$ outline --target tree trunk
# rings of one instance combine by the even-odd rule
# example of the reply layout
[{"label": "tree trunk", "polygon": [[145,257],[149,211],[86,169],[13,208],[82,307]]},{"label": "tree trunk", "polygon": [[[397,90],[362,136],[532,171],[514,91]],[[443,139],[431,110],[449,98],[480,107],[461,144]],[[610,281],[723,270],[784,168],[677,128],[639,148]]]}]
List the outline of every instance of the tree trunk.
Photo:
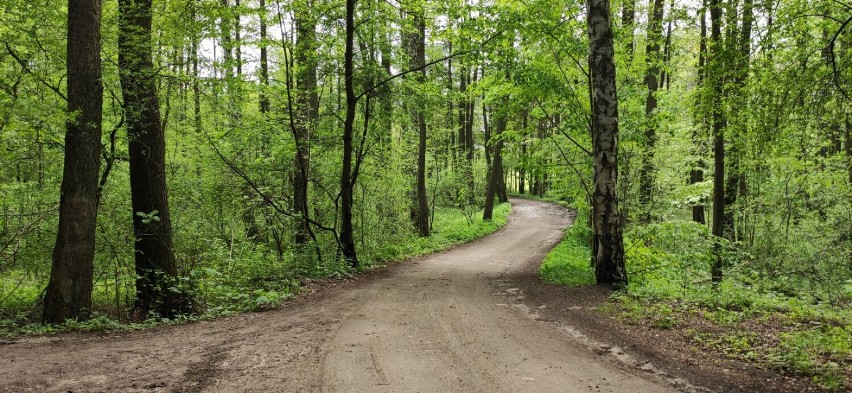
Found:
[{"label": "tree trunk", "polygon": [[627,46],[627,53],[629,58],[632,58],[634,53],[634,35],[635,5],[635,0],[624,0],[622,7],[622,30],[630,36]]},{"label": "tree trunk", "polygon": [[242,45],[241,36],[241,18],[240,14],[241,0],[235,0],[234,19],[234,38],[235,42],[234,46],[234,50],[236,73],[237,76],[242,76],[242,56],[241,43]]},{"label": "tree trunk", "polygon": [[[193,97],[193,124],[195,132],[200,135],[202,131],[202,124],[200,88],[199,63],[199,32],[195,29],[192,34],[191,43],[191,51],[193,79],[192,83]],[[194,24],[196,21],[196,9],[194,5],[191,9],[191,18]]]},{"label": "tree trunk", "polygon": [[670,89],[671,75],[671,66],[672,26],[674,18],[674,0],[672,0],[669,7],[670,11],[669,17],[667,23],[664,45],[662,63],[662,71],[660,75],[660,88]]},{"label": "tree trunk", "polygon": [[657,122],[654,112],[657,107],[656,93],[659,87],[658,77],[660,73],[660,44],[662,29],[663,10],[664,4],[662,0],[654,0],[649,11],[649,22],[647,32],[646,59],[646,73],[645,80],[648,90],[645,107],[645,115],[646,125],[644,134],[645,138],[645,150],[642,155],[642,165],[640,171],[640,184],[641,222],[650,223],[652,214],[654,189],[654,167],[653,163],[655,146],[657,138],[656,134]]},{"label": "tree trunk", "polygon": [[[259,29],[260,41],[259,45],[260,49],[259,53],[260,57],[259,61],[260,65],[259,74],[261,86],[261,91],[259,95],[259,109],[264,118],[270,113],[270,102],[268,97],[269,79],[268,54],[267,12],[265,0],[259,0]],[[266,150],[268,141],[268,135],[263,135],[261,139],[264,143],[263,149]]]},{"label": "tree trunk", "polygon": [[526,164],[528,146],[526,141],[523,141],[521,145],[521,153],[522,157],[521,162],[522,162],[521,166],[519,170],[519,179],[518,186],[519,194],[524,195],[525,193],[525,184],[526,172],[525,168]]},{"label": "tree trunk", "polygon": [[625,287],[628,281],[624,260],[624,252],[621,217],[619,213],[617,194],[618,111],[612,28],[610,18],[610,5],[608,0],[589,0],[587,13],[590,41],[590,55],[589,59],[591,75],[592,107],[592,127],[595,170],[595,185],[593,198],[594,210],[593,220],[598,239],[595,267],[597,284],[612,284]]},{"label": "tree trunk", "polygon": [[47,323],[63,323],[66,319],[83,320],[90,318],[94,258],[101,134],[103,90],[101,79],[100,34],[101,0],[68,0],[67,53],[66,62],[68,79],[67,84],[68,112],[77,114],[75,118],[66,123],[65,152],[59,209],[59,224],[57,237],[53,252],[50,278],[45,292],[43,315],[43,321]]},{"label": "tree trunk", "polygon": [[[427,126],[422,101],[415,104],[414,115],[418,131],[418,148],[416,181],[417,217],[416,223],[419,235],[425,237],[430,235],[429,214],[429,209],[427,196],[426,183]],[[410,70],[425,66],[425,16],[422,8],[412,13],[415,31],[410,37]],[[426,78],[426,69],[422,68],[416,72],[416,81],[420,89]]]},{"label": "tree trunk", "polygon": [[[693,153],[696,158],[696,162],[690,172],[689,181],[690,184],[696,184],[704,181],[704,172],[705,164],[703,159],[706,145],[705,139],[707,122],[704,95],[700,92],[704,89],[706,70],[707,49],[706,8],[706,0],[702,0],[702,6],[699,10],[700,32],[698,67],[698,78],[699,98],[697,114],[696,116],[699,120],[699,124],[693,129],[692,139],[693,143]],[[692,217],[693,221],[701,224],[706,224],[704,203],[702,199],[692,206]]]},{"label": "tree trunk", "polygon": [[[493,150],[492,162],[486,189],[486,196],[483,217],[484,220],[492,220],[493,216],[493,210],[496,198],[503,199],[499,195],[501,186],[504,182],[503,177],[502,159],[501,155],[503,146],[503,142],[501,136],[506,127],[507,117],[505,113],[507,105],[503,105],[500,109],[496,111],[495,129],[492,139],[496,139],[496,143],[492,141],[489,143]],[[504,104],[508,100],[504,99]]]},{"label": "tree trunk", "polygon": [[317,85],[316,35],[315,28],[315,23],[312,18],[306,15],[311,7],[307,6],[303,9],[297,7],[295,24],[297,33],[296,52],[297,69],[296,82],[296,101],[295,126],[293,131],[296,148],[294,163],[296,170],[293,177],[293,198],[294,210],[298,212],[302,218],[295,231],[294,240],[297,244],[305,244],[312,235],[309,220],[308,191],[310,170],[310,128],[316,123],[319,113],[319,99],[316,91]]},{"label": "tree trunk", "polygon": [[233,40],[231,34],[231,12],[229,4],[229,0],[219,0],[219,5],[221,14],[220,25],[220,36],[223,53],[223,62],[224,76],[226,80],[226,85],[233,77]]},{"label": "tree trunk", "polygon": [[[476,201],[475,181],[474,172],[475,145],[473,129],[475,112],[475,100],[465,94],[466,111],[466,115],[464,135],[465,139],[466,158],[465,175],[467,179],[468,193],[468,201],[470,205],[475,205]],[[469,83],[466,84],[476,83],[478,76],[478,68],[474,66],[472,80],[469,73],[465,72],[465,77]]]},{"label": "tree trunk", "polygon": [[[751,35],[753,17],[752,10],[752,0],[744,0],[742,11],[742,27],[737,40],[735,27],[729,27],[728,32],[735,37],[731,39],[728,54],[735,59],[732,69],[733,75],[733,82],[731,88],[734,94],[726,94],[736,99],[737,103],[734,107],[744,109],[749,104],[742,100],[744,96],[741,92],[745,87],[749,71]],[[745,190],[745,180],[741,174],[738,141],[731,134],[730,139],[730,146],[727,154],[728,164],[727,177],[725,193],[725,212],[723,226],[723,232],[725,237],[730,240],[736,240],[737,236],[735,224],[735,205],[739,195]],[[739,121],[739,128],[744,134],[746,126],[745,122]]]},{"label": "tree trunk", "polygon": [[346,109],[343,133],[343,157],[341,175],[341,223],[340,246],[342,255],[351,268],[357,268],[359,264],[354,241],[352,214],[353,196],[352,171],[353,131],[355,114],[357,107],[357,97],[354,90],[354,44],[355,26],[354,17],[356,0],[346,0],[345,46],[344,61],[344,80],[346,100]]},{"label": "tree trunk", "polygon": [[722,107],[723,81],[721,22],[722,8],[719,0],[710,0],[711,29],[709,61],[711,66],[708,75],[710,85],[714,155],[713,210],[712,233],[717,239],[716,259],[711,269],[711,275],[714,283],[720,282],[722,278],[722,268],[721,245],[719,241],[723,234],[723,224],[725,208],[724,188],[725,162],[725,148],[723,131],[726,125],[726,118]]},{"label": "tree trunk", "polygon": [[182,293],[173,289],[177,284],[177,268],[172,243],[172,236],[165,173],[165,137],[161,126],[158,100],[154,82],[156,74],[152,63],[151,40],[152,0],[120,0],[119,5],[119,35],[118,39],[119,57],[118,62],[128,134],[131,194],[133,219],[137,298],[135,307],[137,314],[144,317],[152,311],[167,318],[188,311],[189,302]]}]

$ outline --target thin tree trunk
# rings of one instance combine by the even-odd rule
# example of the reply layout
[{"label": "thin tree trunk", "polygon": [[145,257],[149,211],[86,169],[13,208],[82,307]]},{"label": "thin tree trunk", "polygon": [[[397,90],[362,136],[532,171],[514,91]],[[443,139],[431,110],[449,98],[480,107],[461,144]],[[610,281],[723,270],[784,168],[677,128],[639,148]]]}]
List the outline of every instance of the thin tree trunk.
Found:
[{"label": "thin tree trunk", "polygon": [[[728,1],[726,9],[727,22],[725,38],[724,60],[726,73],[722,76],[724,86],[722,90],[723,99],[729,97],[739,100],[740,82],[745,80],[741,74],[743,70],[742,60],[740,55],[739,36],[737,31],[738,7],[739,0]],[[725,238],[733,241],[736,237],[735,224],[735,207],[737,199],[740,179],[739,172],[739,147],[735,132],[727,133],[729,141],[725,155],[726,160],[724,201],[725,207],[722,220],[722,233]],[[728,128],[727,116],[724,128]],[[737,120],[735,116],[735,126]]]},{"label": "thin tree trunk", "polygon": [[[526,138],[521,142],[521,160],[520,168],[518,172],[518,192],[521,196],[525,194],[525,182],[527,158],[527,150],[528,148]],[[529,114],[525,111],[523,115],[522,126],[523,131],[526,133],[528,125],[528,120]]]},{"label": "thin tree trunk", "polygon": [[[429,214],[426,185],[427,128],[423,103],[415,103],[415,115],[418,132],[418,149],[416,182],[417,192],[417,224],[419,235],[425,237],[430,235]],[[410,68],[414,69],[425,66],[425,16],[422,8],[412,13],[415,30],[411,37],[411,53]],[[426,69],[422,68],[416,74],[416,82],[422,86],[426,79]]]},{"label": "thin tree trunk", "polygon": [[670,11],[665,36],[662,63],[662,70],[660,78],[660,88],[670,89],[671,75],[671,64],[672,28],[674,17],[674,0],[671,0],[669,8]]},{"label": "thin tree trunk", "polygon": [[[476,201],[475,181],[474,170],[475,146],[473,127],[475,112],[475,101],[472,97],[465,96],[466,104],[465,139],[466,159],[465,174],[468,184],[468,197],[470,205],[475,205]],[[478,76],[478,68],[474,67],[472,80],[466,71],[465,76],[468,81],[468,86],[472,83],[476,83]]]},{"label": "thin tree trunk", "polygon": [[226,86],[233,77],[233,40],[231,34],[231,20],[230,16],[231,12],[229,4],[229,0],[219,0],[220,11],[222,14],[220,22],[220,36],[223,53],[223,62],[222,66],[224,71],[224,77],[226,81]]},{"label": "thin tree trunk", "polygon": [[660,44],[662,29],[663,9],[664,5],[663,0],[654,0],[649,11],[649,20],[647,32],[646,59],[646,73],[645,80],[648,91],[645,106],[645,115],[646,125],[644,134],[645,138],[645,150],[642,155],[642,165],[640,171],[640,185],[641,221],[646,224],[650,222],[652,214],[654,189],[654,167],[653,163],[655,146],[657,137],[657,120],[654,113],[657,107],[656,93],[659,88],[658,78],[660,71]]},{"label": "thin tree trunk", "polygon": [[[259,53],[260,57],[260,73],[261,91],[259,97],[259,107],[261,114],[265,117],[270,111],[270,102],[268,97],[269,79],[268,54],[268,46],[267,19],[266,0],[259,0],[259,7],[260,11],[259,18],[260,49]],[[268,136],[264,135],[262,139],[267,142]]]},{"label": "thin tree trunk", "polygon": [[635,5],[635,0],[625,0],[622,4],[622,30],[630,36],[627,46],[627,53],[629,58],[633,58],[635,42],[634,35]]},{"label": "thin tree trunk", "polygon": [[50,277],[44,296],[43,321],[47,323],[63,323],[66,319],[83,320],[90,318],[95,241],[102,115],[103,88],[101,78],[100,37],[101,0],[68,0],[67,52],[66,63],[68,79],[67,86],[68,112],[77,114],[75,118],[66,123],[65,152],[59,209],[59,224],[56,242],[53,251]]},{"label": "thin tree trunk", "polygon": [[594,212],[593,220],[598,239],[595,263],[596,280],[598,284],[613,284],[619,286],[626,286],[628,280],[624,262],[624,252],[621,217],[619,213],[617,193],[618,110],[612,27],[610,19],[610,5],[608,0],[589,0],[587,13],[590,41],[590,54],[589,59],[592,83],[590,87],[592,91],[592,123],[595,171],[595,185],[593,198]]},{"label": "thin tree trunk", "polygon": [[[485,204],[483,216],[483,220],[492,220],[495,201],[499,196],[501,184],[504,182],[503,177],[502,159],[501,155],[503,144],[501,136],[506,127],[507,117],[505,113],[506,105],[504,105],[495,115],[495,129],[492,139],[497,139],[496,143],[492,141],[489,143],[493,150],[492,162],[487,184]],[[503,99],[505,104],[507,100]]]},{"label": "thin tree trunk", "polygon": [[242,54],[241,43],[242,45],[241,36],[241,12],[240,8],[241,4],[241,0],[235,0],[234,19],[234,41],[235,39],[234,49],[236,73],[237,77],[242,75]]},{"label": "thin tree trunk", "polygon": [[466,97],[467,91],[467,86],[469,75],[469,71],[467,67],[460,64],[458,67],[459,81],[459,91],[461,98],[458,104],[458,138],[457,142],[459,154],[463,154],[466,150],[466,134],[468,114],[467,112],[468,106],[468,101]]},{"label": "thin tree trunk", "polygon": [[[202,122],[200,94],[199,71],[199,55],[198,51],[199,41],[199,31],[194,30],[192,34],[191,51],[193,79],[192,83],[193,97],[193,123],[194,129],[197,134],[201,134],[202,130]],[[194,23],[196,23],[196,9],[194,5],[191,9],[191,17]]]},{"label": "thin tree trunk", "polygon": [[724,188],[725,162],[725,148],[723,131],[726,125],[726,118],[722,108],[723,82],[721,23],[722,7],[719,0],[710,0],[710,9],[711,29],[709,61],[711,66],[708,75],[711,85],[711,102],[714,155],[713,209],[712,234],[717,238],[716,258],[711,268],[711,276],[714,283],[720,282],[722,278],[722,268],[721,245],[719,241],[723,234],[723,224],[725,208]]},{"label": "thin tree trunk", "polygon": [[[693,144],[693,153],[696,157],[696,162],[690,172],[689,183],[694,184],[699,183],[704,181],[704,174],[705,164],[703,159],[705,152],[705,137],[707,134],[707,119],[705,107],[706,100],[702,92],[705,88],[705,82],[707,54],[707,35],[706,22],[707,0],[702,0],[702,6],[699,10],[700,32],[698,67],[698,79],[699,95],[697,116],[699,123],[693,130],[692,138]],[[692,221],[702,224],[706,224],[705,213],[705,209],[703,201],[698,201],[692,208]]]},{"label": "thin tree trunk", "polygon": [[354,17],[356,0],[346,0],[345,44],[344,63],[344,79],[346,102],[346,109],[343,133],[343,157],[341,175],[341,223],[340,246],[342,255],[351,268],[357,268],[359,264],[354,241],[352,215],[353,194],[352,171],[353,132],[357,100],[354,89],[354,44],[355,26]]},{"label": "thin tree trunk", "polygon": [[156,74],[152,63],[151,40],[152,0],[120,0],[119,5],[119,73],[124,101],[124,109],[128,131],[131,197],[133,218],[137,297],[135,308],[138,315],[143,317],[152,311],[162,316],[169,317],[188,311],[189,302],[182,292],[176,291],[178,271],[172,244],[172,234],[168,202],[165,167],[165,137],[161,126],[158,100],[155,86]]},{"label": "thin tree trunk", "polygon": [[297,33],[296,52],[296,60],[298,64],[296,79],[296,99],[297,109],[294,136],[296,147],[295,166],[296,170],[293,179],[294,196],[293,198],[294,208],[302,217],[300,224],[296,229],[294,239],[297,244],[305,244],[312,236],[309,220],[308,191],[310,170],[310,129],[317,120],[319,113],[319,101],[317,91],[317,77],[316,42],[315,21],[307,15],[310,6],[296,11],[296,29]]}]

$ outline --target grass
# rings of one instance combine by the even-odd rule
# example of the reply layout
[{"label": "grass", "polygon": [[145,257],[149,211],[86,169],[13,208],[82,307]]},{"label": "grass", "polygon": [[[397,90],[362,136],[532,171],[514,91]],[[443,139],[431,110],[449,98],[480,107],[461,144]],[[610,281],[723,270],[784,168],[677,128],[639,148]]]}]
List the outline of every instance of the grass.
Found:
[{"label": "grass", "polygon": [[[679,329],[691,340],[693,346],[703,348],[721,356],[738,359],[783,373],[808,377],[817,385],[830,390],[843,391],[852,385],[852,310],[768,291],[750,283],[749,272],[738,273],[733,269],[716,288],[709,283],[708,238],[702,230],[689,223],[672,222],[636,228],[626,233],[626,263],[630,281],[628,291],[615,293],[609,302],[600,307],[601,312],[618,315],[621,322],[660,330]],[[570,286],[594,285],[594,273],[589,261],[590,250],[587,242],[590,236],[585,219],[586,215],[581,212],[575,225],[567,229],[564,240],[547,255],[540,268],[540,278],[549,283]]]},{"label": "grass", "polygon": [[375,248],[370,253],[364,264],[369,267],[382,266],[391,261],[396,261],[423,255],[449,248],[459,244],[467,243],[491,234],[504,226],[511,211],[511,206],[508,202],[494,207],[493,220],[487,221],[482,219],[482,211],[475,212],[469,216],[459,209],[442,208],[436,210],[431,236],[427,237],[411,236],[403,241],[388,242]]},{"label": "grass", "polygon": [[[70,320],[58,325],[43,325],[38,323],[39,307],[36,302],[44,285],[38,279],[16,272],[5,272],[0,279],[0,292],[3,302],[0,306],[0,337],[47,334],[69,331],[96,331],[137,330],[165,324],[179,324],[249,311],[272,309],[299,292],[304,278],[343,278],[353,274],[342,261],[328,261],[317,263],[311,260],[282,259],[250,242],[236,244],[232,250],[219,243],[212,243],[205,250],[208,259],[204,263],[188,269],[188,276],[183,278],[186,286],[193,294],[199,313],[172,319],[153,317],[139,323],[121,319],[132,300],[114,296],[118,288],[126,295],[133,292],[133,276],[116,272],[116,281],[96,280],[93,296],[94,311],[91,319],[83,322]],[[458,209],[436,209],[432,236],[424,238],[409,234],[389,238],[381,244],[373,244],[360,250],[362,267],[358,270],[365,271],[387,265],[394,262],[442,250],[489,235],[504,226],[511,211],[511,204],[505,203],[495,207],[492,221],[483,221],[481,212],[465,211]]]},{"label": "grass", "polygon": [[590,263],[591,250],[588,245],[588,231],[585,216],[578,216],[574,224],[565,230],[565,238],[552,250],[547,254],[539,269],[540,276],[546,283],[569,286],[579,286],[595,284],[595,275]]}]

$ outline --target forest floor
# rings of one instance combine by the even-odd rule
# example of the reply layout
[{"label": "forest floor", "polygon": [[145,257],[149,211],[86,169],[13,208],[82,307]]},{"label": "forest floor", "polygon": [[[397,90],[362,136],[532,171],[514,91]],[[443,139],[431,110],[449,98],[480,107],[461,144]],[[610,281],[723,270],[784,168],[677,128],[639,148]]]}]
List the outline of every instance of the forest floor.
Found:
[{"label": "forest floor", "polygon": [[805,380],[792,379],[689,348],[688,341],[671,332],[626,325],[600,310],[610,293],[599,287],[567,288],[543,284],[538,278],[538,266],[546,253],[561,240],[564,228],[572,222],[571,212],[550,203],[513,199],[513,213],[505,228],[482,240],[375,271],[347,281],[313,282],[300,296],[277,309],[178,326],[165,326],[145,331],[106,333],[71,333],[0,341],[0,392],[200,392],[319,392],[426,392],[449,391],[494,392],[625,392],[710,391],[800,392],[812,388]]}]

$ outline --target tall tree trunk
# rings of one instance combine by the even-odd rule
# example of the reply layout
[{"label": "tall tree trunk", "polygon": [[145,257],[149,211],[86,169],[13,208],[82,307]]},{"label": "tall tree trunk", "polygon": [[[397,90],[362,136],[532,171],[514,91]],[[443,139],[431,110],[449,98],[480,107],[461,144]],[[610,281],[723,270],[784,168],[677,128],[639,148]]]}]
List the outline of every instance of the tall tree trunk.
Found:
[{"label": "tall tree trunk", "polygon": [[628,280],[624,262],[623,230],[618,204],[617,192],[618,110],[616,87],[616,73],[614,60],[613,36],[610,15],[610,4],[608,0],[589,0],[587,13],[590,42],[589,68],[591,73],[592,109],[592,126],[595,172],[595,185],[593,198],[594,212],[593,219],[597,236],[597,251],[595,261],[596,280],[598,284],[626,285]]},{"label": "tall tree trunk", "polygon": [[[473,129],[475,113],[475,101],[473,98],[465,95],[466,105],[466,116],[464,136],[465,140],[466,157],[465,174],[468,185],[468,203],[475,206],[476,200],[475,182],[474,171],[475,145]],[[469,85],[476,83],[478,76],[478,68],[474,67],[472,80],[468,72],[464,73]]]},{"label": "tall tree trunk", "polygon": [[223,61],[224,77],[226,81],[226,86],[233,77],[233,46],[231,18],[231,12],[229,4],[229,0],[219,0],[219,4],[221,16],[220,23],[220,36],[223,53]]},{"label": "tall tree trunk", "polygon": [[[520,168],[518,172],[518,190],[519,194],[524,195],[525,193],[525,179],[526,175],[527,153],[528,146],[527,143],[526,138],[524,138],[521,143],[521,163]],[[525,111],[523,115],[522,126],[525,134],[527,131],[529,114]]]},{"label": "tall tree trunk", "polygon": [[[727,31],[735,37],[730,40],[729,55],[735,60],[731,71],[733,72],[732,94],[725,94],[737,100],[734,108],[741,110],[747,107],[748,103],[742,99],[746,95],[741,93],[745,86],[748,76],[750,65],[751,36],[753,17],[753,0],[744,0],[742,10],[742,27],[737,38],[735,26]],[[741,173],[740,165],[739,142],[735,139],[734,135],[730,135],[730,146],[727,156],[729,168],[727,172],[727,176],[725,195],[725,203],[726,207],[723,226],[724,237],[735,241],[737,237],[735,222],[735,204],[739,195],[745,193],[745,180]],[[743,134],[746,130],[746,122],[739,120],[737,125]]]},{"label": "tall tree trunk", "polygon": [[657,107],[656,93],[659,87],[658,77],[660,73],[660,44],[662,29],[663,9],[664,5],[663,0],[654,0],[649,10],[646,52],[646,73],[645,80],[648,90],[646,98],[645,113],[646,125],[644,134],[645,138],[645,150],[642,156],[642,166],[640,172],[640,185],[641,221],[648,224],[651,220],[651,211],[653,207],[654,183],[654,167],[653,163],[655,146],[657,137],[657,120],[654,113]]},{"label": "tall tree trunk", "polygon": [[[705,137],[707,134],[706,98],[702,92],[705,88],[705,83],[707,55],[707,35],[706,22],[707,0],[702,0],[702,7],[698,10],[700,25],[699,54],[698,63],[698,86],[699,90],[698,107],[696,116],[699,120],[699,124],[694,127],[692,135],[693,147],[693,155],[697,158],[694,167],[690,170],[689,183],[692,184],[700,183],[704,181],[704,172],[705,164],[703,159],[705,152]],[[702,224],[706,224],[705,215],[705,210],[703,201],[698,201],[692,207],[692,221]]]},{"label": "tall tree trunk", "polygon": [[128,133],[131,194],[133,219],[137,298],[135,307],[138,315],[145,316],[152,311],[162,316],[169,317],[188,311],[189,301],[183,294],[173,289],[177,284],[178,273],[172,243],[172,235],[165,172],[165,136],[161,126],[158,99],[155,87],[156,73],[153,66],[151,42],[152,0],[120,0],[119,8],[118,66]]},{"label": "tall tree trunk", "polygon": [[[419,235],[424,237],[430,235],[429,212],[426,183],[427,126],[422,102],[416,102],[414,106],[414,115],[418,133],[418,149],[417,162],[416,185],[417,212],[416,223]],[[422,6],[412,13],[413,23],[415,30],[409,37],[410,61],[410,70],[425,66],[425,16]],[[421,89],[426,79],[426,69],[422,68],[416,72],[416,81]]]},{"label": "tall tree trunk", "polygon": [[234,50],[236,74],[238,76],[242,76],[242,50],[241,46],[242,42],[241,37],[241,0],[235,0],[234,19]]},{"label": "tall tree trunk", "polygon": [[711,84],[710,88],[713,137],[714,163],[713,211],[712,234],[717,237],[716,258],[711,269],[711,275],[714,283],[720,282],[722,278],[722,268],[721,245],[719,241],[723,234],[723,225],[725,210],[724,188],[725,164],[725,148],[723,132],[727,122],[722,106],[723,86],[724,81],[723,74],[723,46],[721,34],[721,22],[722,6],[719,0],[710,0],[710,9],[711,29],[709,62],[711,66],[707,76]]},{"label": "tall tree trunk", "polygon": [[346,0],[345,44],[344,63],[344,80],[346,100],[346,109],[343,133],[343,157],[341,175],[341,223],[340,246],[342,255],[351,268],[357,268],[359,264],[354,241],[352,214],[353,196],[352,169],[353,133],[355,114],[357,107],[357,97],[354,90],[354,46],[355,24],[354,19],[356,0]]},{"label": "tall tree trunk", "polygon": [[458,138],[457,142],[459,154],[464,154],[466,150],[466,134],[468,114],[467,113],[468,104],[466,96],[467,92],[467,87],[469,76],[469,69],[460,63],[458,67],[459,81],[459,93],[461,97],[458,104]]},{"label": "tall tree trunk", "polygon": [[[200,94],[199,55],[199,32],[194,27],[191,39],[191,53],[193,78],[192,82],[193,98],[193,124],[196,134],[201,134],[202,130],[201,99]],[[193,23],[197,23],[197,16],[194,4],[191,8],[191,18]]]},{"label": "tall tree trunk", "polygon": [[671,66],[672,27],[675,13],[674,12],[674,6],[675,8],[674,0],[671,0],[669,7],[670,12],[667,24],[664,45],[662,63],[662,71],[660,75],[660,88],[670,89],[671,75]]},{"label": "tall tree trunk", "polygon": [[[489,143],[493,151],[492,162],[486,189],[486,196],[483,217],[484,220],[492,220],[493,216],[493,210],[495,202],[495,198],[500,198],[499,194],[501,185],[504,181],[503,176],[502,157],[501,155],[503,146],[503,142],[501,136],[506,127],[507,120],[507,116],[505,112],[507,109],[507,99],[504,98],[504,104],[495,114],[495,128],[492,139]],[[496,139],[496,143],[492,140]]]},{"label": "tall tree trunk", "polygon": [[635,43],[634,35],[635,5],[635,0],[624,0],[622,4],[622,31],[629,35],[629,39],[627,47],[628,58],[632,59],[634,51],[634,41]]},{"label": "tall tree trunk", "polygon": [[[723,52],[726,73],[722,77],[724,86],[722,90],[723,101],[729,97],[739,102],[739,91],[743,80],[741,74],[743,67],[742,60],[740,55],[739,36],[737,31],[738,9],[739,0],[732,0],[727,3],[726,11],[727,21],[725,39],[726,43]],[[725,238],[733,241],[736,237],[735,224],[735,205],[737,200],[740,179],[739,172],[739,147],[735,132],[727,132],[728,143],[726,143],[725,162],[726,167],[725,172],[725,182],[724,201],[725,207],[722,220],[722,233]],[[738,125],[738,119],[734,115],[734,126]],[[728,120],[726,115],[725,128],[728,128]],[[738,102],[737,106],[746,103]]]},{"label": "tall tree trunk", "polygon": [[[259,53],[260,57],[259,61],[260,63],[259,75],[261,84],[261,91],[259,95],[259,108],[262,115],[266,117],[270,111],[270,102],[268,97],[269,79],[268,54],[268,48],[267,17],[266,0],[259,0],[259,29],[260,41],[259,45],[260,49]],[[267,148],[266,143],[269,137],[263,134],[262,139],[264,143],[263,149]]]},{"label": "tall tree trunk", "polygon": [[317,91],[317,73],[315,20],[308,15],[311,6],[311,0],[302,8],[296,8],[296,21],[297,39],[295,51],[297,64],[296,87],[296,100],[297,110],[295,116],[296,122],[293,134],[296,145],[296,154],[294,162],[296,170],[293,179],[294,198],[293,196],[294,209],[300,214],[302,218],[296,230],[294,239],[297,244],[304,244],[313,236],[309,221],[308,191],[310,171],[310,130],[317,120],[319,113],[319,101]]},{"label": "tall tree trunk", "polygon": [[67,52],[66,63],[68,79],[67,85],[68,113],[75,113],[76,117],[66,123],[65,152],[62,183],[60,189],[59,224],[56,242],[53,251],[50,277],[44,296],[43,321],[47,323],[62,323],[67,319],[84,320],[90,317],[94,258],[101,134],[103,90],[101,79],[100,40],[101,0],[68,0]]}]

